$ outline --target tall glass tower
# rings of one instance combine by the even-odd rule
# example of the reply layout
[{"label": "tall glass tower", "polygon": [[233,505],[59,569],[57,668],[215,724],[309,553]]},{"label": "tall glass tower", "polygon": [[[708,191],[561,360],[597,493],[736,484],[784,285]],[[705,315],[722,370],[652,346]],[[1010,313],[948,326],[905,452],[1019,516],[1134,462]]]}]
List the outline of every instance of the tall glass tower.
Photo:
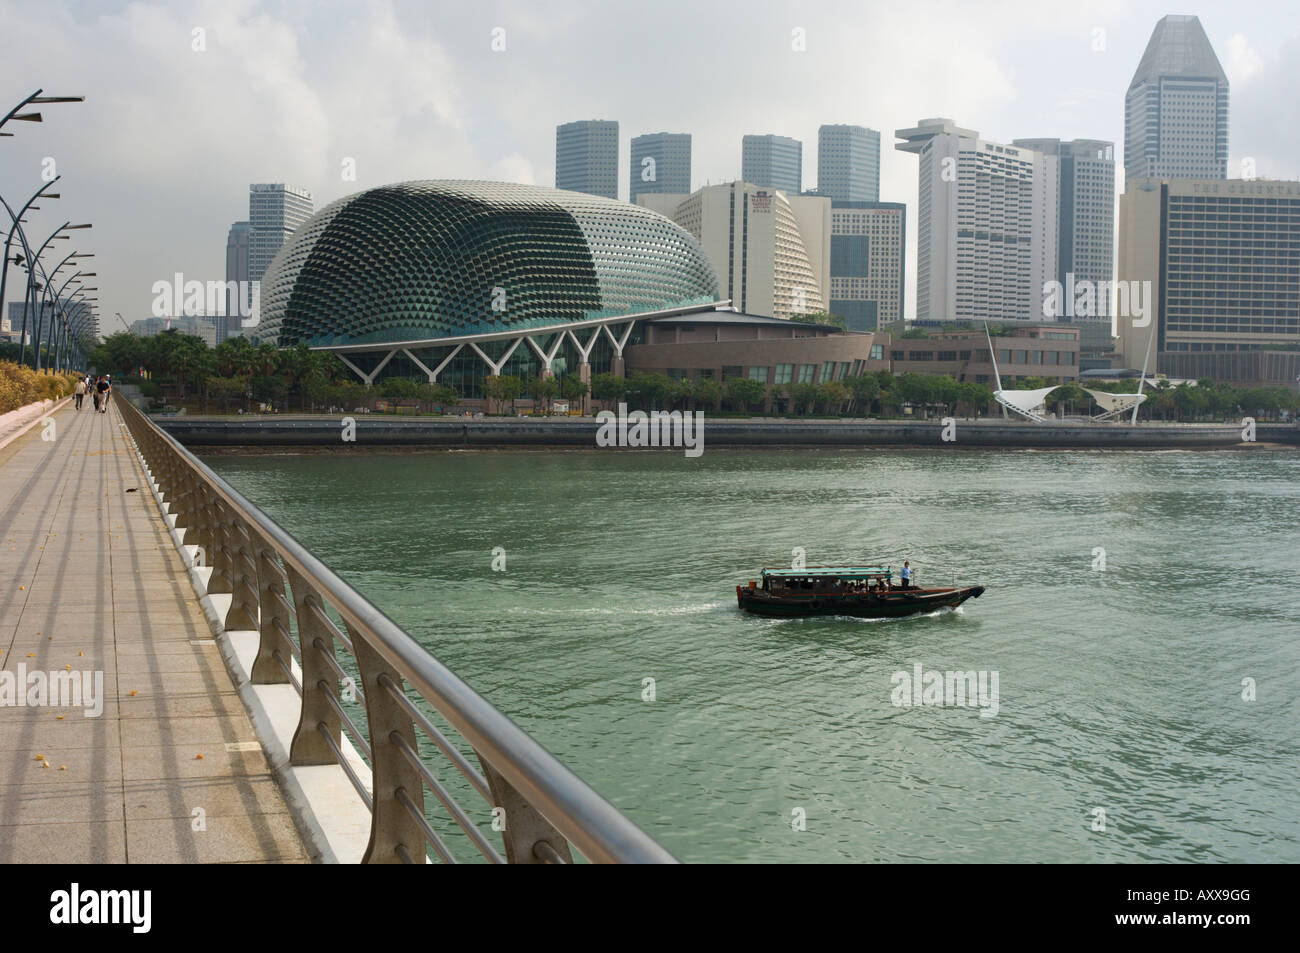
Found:
[{"label": "tall glass tower", "polygon": [[284,184],[251,184],[249,200],[248,281],[260,281],[276,254],[298,227],[311,217],[313,210],[312,196],[309,190]]},{"label": "tall glass tower", "polygon": [[744,135],[742,142],[742,181],[764,188],[781,190],[790,195],[799,195],[802,190],[802,145],[800,141],[788,137],[773,135]]},{"label": "tall glass tower", "polygon": [[1158,21],[1126,95],[1124,162],[1126,178],[1227,178],[1229,83],[1198,17],[1172,14]]},{"label": "tall glass tower", "polygon": [[556,127],[556,188],[581,192],[618,199],[618,171],[619,129],[617,121],[589,120],[561,124]]},{"label": "tall glass tower", "polygon": [[854,125],[826,124],[819,128],[818,151],[818,194],[828,196],[835,202],[879,202],[880,160],[880,131]]},{"label": "tall glass tower", "polygon": [[656,133],[638,136],[631,139],[629,182],[629,201],[635,204],[638,194],[652,193],[689,194],[691,190],[691,136],[687,134]]}]

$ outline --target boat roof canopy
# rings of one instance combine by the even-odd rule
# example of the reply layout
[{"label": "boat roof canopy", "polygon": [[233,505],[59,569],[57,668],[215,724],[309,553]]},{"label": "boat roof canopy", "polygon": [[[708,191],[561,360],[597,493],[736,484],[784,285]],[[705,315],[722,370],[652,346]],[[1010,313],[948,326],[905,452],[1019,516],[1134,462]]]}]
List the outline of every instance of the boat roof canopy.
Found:
[{"label": "boat roof canopy", "polygon": [[878,577],[892,577],[892,569],[887,566],[876,566],[874,567],[808,567],[802,570],[784,569],[762,569],[762,576],[770,578],[831,578],[848,580]]}]

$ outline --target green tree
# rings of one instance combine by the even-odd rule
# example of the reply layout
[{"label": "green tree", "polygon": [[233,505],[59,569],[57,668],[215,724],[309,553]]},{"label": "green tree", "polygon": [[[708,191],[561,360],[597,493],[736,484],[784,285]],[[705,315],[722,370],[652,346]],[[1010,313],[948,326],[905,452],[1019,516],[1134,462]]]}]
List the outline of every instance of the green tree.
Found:
[{"label": "green tree", "polygon": [[874,375],[863,374],[855,377],[847,378],[844,382],[848,388],[852,399],[852,410],[860,409],[865,415],[869,414],[871,402],[880,391],[880,384]]},{"label": "green tree", "polygon": [[829,381],[818,386],[818,398],[828,413],[839,414],[852,395],[848,387],[840,381]]},{"label": "green tree", "polygon": [[762,382],[745,378],[733,378],[725,382],[725,388],[727,396],[735,408],[741,411],[750,410],[753,406],[761,403],[767,395],[766,385]]},{"label": "green tree", "polygon": [[694,398],[698,407],[702,406],[710,410],[716,411],[720,404],[724,394],[724,387],[720,382],[711,378],[697,378],[694,383]]},{"label": "green tree", "polygon": [[540,376],[531,382],[531,388],[533,396],[543,412],[548,411],[552,400],[561,393],[561,385],[558,379],[553,376]]},{"label": "green tree", "polygon": [[819,397],[819,390],[817,385],[804,382],[797,382],[784,385],[785,389],[791,400],[791,409],[796,414],[807,414],[812,412]]},{"label": "green tree", "polygon": [[560,378],[560,397],[569,402],[571,410],[576,406],[580,407],[581,402],[588,392],[589,384],[576,375],[570,374]]},{"label": "green tree", "polygon": [[615,404],[626,399],[629,387],[627,378],[609,373],[599,373],[592,377],[590,388],[592,397],[606,405]]}]

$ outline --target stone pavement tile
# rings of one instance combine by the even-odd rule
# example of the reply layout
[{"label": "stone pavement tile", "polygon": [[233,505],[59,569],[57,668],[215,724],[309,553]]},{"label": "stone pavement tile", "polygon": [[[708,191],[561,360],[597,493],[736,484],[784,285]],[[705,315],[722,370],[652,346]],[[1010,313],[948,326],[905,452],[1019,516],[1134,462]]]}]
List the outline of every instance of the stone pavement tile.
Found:
[{"label": "stone pavement tile", "polygon": [[174,818],[190,818],[194,807],[202,807],[209,817],[243,815],[287,813],[287,807],[278,784],[273,778],[255,775],[231,779],[181,779],[130,781],[124,783],[123,797],[126,819],[131,820]]},{"label": "stone pavement tile", "polygon": [[197,742],[170,746],[151,746],[123,747],[122,752],[123,777],[125,781],[204,777],[237,777],[253,775],[270,775],[269,763],[261,749],[250,751],[227,751],[224,742]]},{"label": "stone pavement tile", "polygon": [[[57,745],[39,746],[33,745],[0,751],[0,776],[7,785],[26,784],[38,787],[55,787],[71,783],[103,782],[122,778],[123,753],[118,746],[105,744],[95,747],[68,747]],[[43,766],[37,755],[43,755],[48,767]]]},{"label": "stone pavement tile", "polygon": [[125,641],[116,644],[115,649],[119,664],[125,669],[130,660],[138,658],[160,658],[167,655],[178,655],[182,656],[219,654],[219,645],[215,639],[208,637],[192,640],[171,640],[155,642],[141,641]]},{"label": "stone pavement tile", "polygon": [[130,688],[124,688],[119,695],[120,718],[125,719],[139,718],[152,719],[182,717],[202,717],[216,714],[229,715],[246,713],[242,702],[236,691],[231,691],[168,696],[149,694],[129,695]]},{"label": "stone pavement tile", "polygon": [[84,784],[80,783],[33,787],[8,785],[0,786],[0,826],[12,826],[34,824],[83,822],[122,822],[124,818],[124,799],[122,781]]},{"label": "stone pavement tile", "polygon": [[49,864],[114,864],[126,862],[126,835],[121,821],[95,822],[31,824],[0,827],[0,863]]},{"label": "stone pavement tile", "polygon": [[126,835],[132,863],[227,863],[243,861],[282,862],[307,862],[308,858],[292,819],[288,814],[269,814],[206,816],[202,821],[204,829],[195,832],[191,818],[132,820],[126,821]]},{"label": "stone pavement tile", "polygon": [[221,690],[229,686],[229,677],[223,672],[168,673],[158,672],[141,672],[123,673],[116,678],[119,694],[137,693],[134,697],[154,695],[163,696],[194,694],[207,694]]},{"label": "stone pavement tile", "polygon": [[222,746],[228,743],[257,742],[256,734],[248,717],[214,715],[205,716],[176,717],[164,720],[131,719],[120,722],[121,743],[128,748],[145,747],[170,747],[199,745]]},{"label": "stone pavement tile", "polygon": [[[187,640],[184,645],[193,651],[186,653],[175,652],[152,654],[143,652],[120,656],[117,663],[117,670],[120,676],[159,674],[209,674],[226,673],[227,669],[219,651],[190,646]],[[176,643],[158,643],[164,646]],[[123,643],[135,645],[148,643]]]},{"label": "stone pavement tile", "polygon": [[22,709],[2,709],[0,716],[0,751],[10,752],[21,751],[29,753],[34,758],[36,753],[45,753],[48,760],[56,757],[55,752],[73,748],[120,747],[120,732],[117,721],[106,719],[103,714],[96,717],[88,717],[82,708],[47,708],[35,713],[24,713],[26,717],[13,717],[8,714]]}]

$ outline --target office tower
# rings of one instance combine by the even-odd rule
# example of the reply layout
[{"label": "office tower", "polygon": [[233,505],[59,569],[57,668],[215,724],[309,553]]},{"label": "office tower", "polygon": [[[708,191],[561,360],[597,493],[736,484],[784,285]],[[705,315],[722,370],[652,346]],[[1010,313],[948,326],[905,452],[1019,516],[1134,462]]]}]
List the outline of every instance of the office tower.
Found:
[{"label": "office tower", "polygon": [[906,206],[900,203],[833,201],[831,213],[832,218],[829,311],[846,319],[848,329],[854,331],[871,331],[904,319],[904,311]]},{"label": "office tower", "polygon": [[251,184],[250,188],[249,207],[249,226],[248,277],[249,282],[260,282],[275,255],[298,227],[311,217],[313,210],[311,193],[305,189],[283,184]]},{"label": "office tower", "polygon": [[1044,286],[1057,275],[1057,200],[1059,162],[1036,151],[980,139],[975,131],[960,129],[949,119],[930,119],[911,129],[897,130],[897,149],[919,155],[917,302],[917,322],[1041,321]]},{"label": "office tower", "polygon": [[802,193],[802,143],[789,137],[773,135],[744,135],[742,142],[742,181],[766,189],[778,189],[790,196]]},{"label": "office tower", "polygon": [[617,121],[589,120],[559,124],[556,129],[556,188],[604,196],[613,199],[618,199],[617,175],[618,171],[619,134]]},{"label": "office tower", "polygon": [[247,289],[249,284],[251,222],[234,222],[228,234],[225,277],[227,284],[225,314],[217,321],[216,340],[218,344],[230,337],[237,336],[241,333],[241,317],[251,311],[250,295],[245,291],[241,300],[240,289]]},{"label": "office tower", "polygon": [[827,124],[819,128],[818,151],[818,179],[817,194],[830,197],[834,202],[878,202],[880,173],[880,135],[878,131],[855,125]]},{"label": "office tower", "polygon": [[[1057,280],[1064,285],[1077,286],[1079,282],[1110,282],[1113,276],[1115,177],[1114,147],[1112,142],[1093,140],[1065,141],[1046,139],[1014,139],[1013,145],[1033,150],[1056,159],[1059,165],[1059,182],[1057,212]],[[1043,315],[1052,318],[1081,324],[1080,345],[1084,353],[1109,352],[1112,344],[1110,310],[1104,309],[1096,315]]]},{"label": "office tower", "polygon": [[657,133],[638,136],[631,139],[629,182],[629,201],[635,204],[638,195],[644,193],[664,193],[687,194],[691,191],[691,138],[689,134]]},{"label": "office tower", "polygon": [[705,187],[689,195],[671,194],[641,194],[638,203],[672,219],[697,238],[718,274],[723,294],[740,311],[755,315],[788,318],[825,311],[830,280],[831,230],[831,202],[823,197],[788,194],[742,182]]},{"label": "office tower", "polygon": [[1120,205],[1118,280],[1131,299],[1134,281],[1141,291],[1146,314],[1117,314],[1121,350],[1129,367],[1139,367],[1144,360],[1149,335],[1157,335],[1151,354],[1162,372],[1195,370],[1188,355],[1300,346],[1300,182],[1206,179],[1138,179],[1129,181]]},{"label": "office tower", "polygon": [[1157,23],[1126,95],[1124,161],[1126,177],[1223,178],[1227,177],[1229,82],[1197,16],[1166,16]]}]

